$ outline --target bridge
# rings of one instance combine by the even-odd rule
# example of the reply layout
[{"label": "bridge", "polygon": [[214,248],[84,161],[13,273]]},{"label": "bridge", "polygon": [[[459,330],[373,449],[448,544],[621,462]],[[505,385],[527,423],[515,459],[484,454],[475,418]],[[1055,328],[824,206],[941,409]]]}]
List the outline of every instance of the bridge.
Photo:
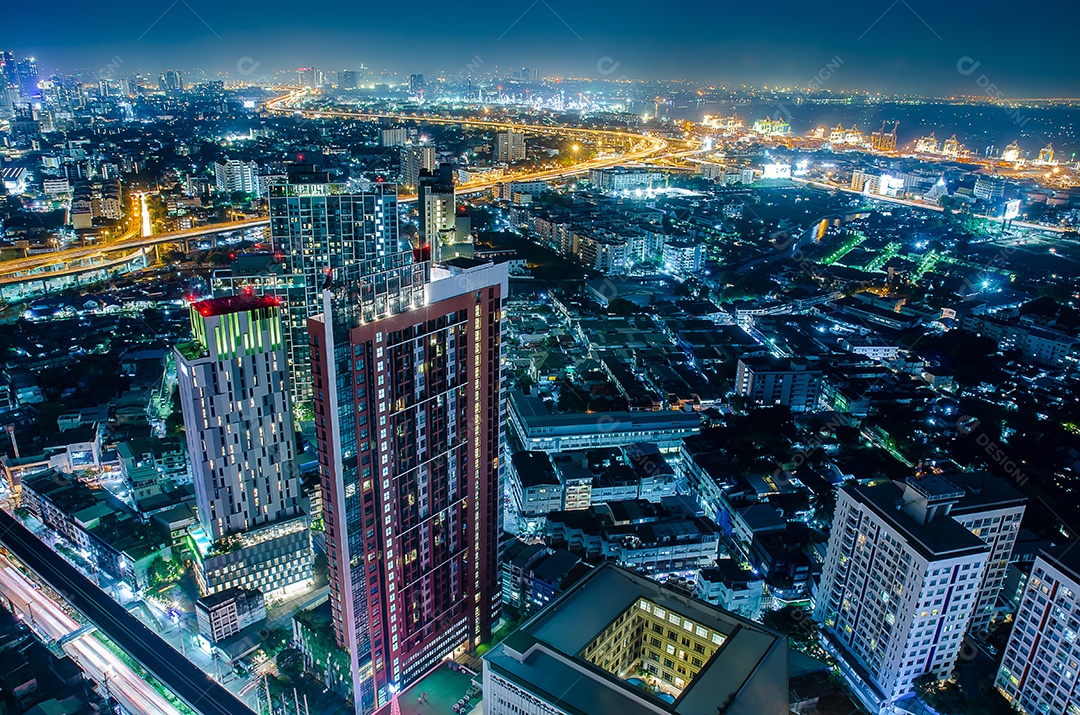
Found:
[{"label": "bridge", "polygon": [[[186,705],[200,715],[255,715],[244,703],[185,658],[6,512],[0,510],[0,543],[31,572],[48,585],[85,618]],[[27,581],[7,559],[0,559],[0,593],[40,631],[59,641],[70,635],[65,647],[87,673],[104,683],[110,695],[120,701],[128,711],[153,715],[179,715],[179,710],[147,683],[133,674],[129,668],[101,643],[86,634],[76,636],[80,626],[51,599]]]},{"label": "bridge", "polygon": [[[109,275],[149,265],[147,249],[156,249],[162,245],[179,244],[188,252],[192,245],[209,239],[213,245],[220,235],[250,229],[265,229],[270,219],[262,217],[138,237],[131,230],[118,240],[104,244],[70,249],[0,262],[0,298],[11,301],[24,299],[100,280]],[[626,131],[532,124],[474,118],[321,110],[297,109],[291,106],[305,97],[307,90],[298,90],[267,102],[267,110],[281,114],[297,113],[310,118],[335,118],[361,120],[387,119],[437,124],[458,124],[468,127],[515,130],[533,133],[555,133],[566,136],[607,140],[627,145],[630,150],[624,153],[592,159],[565,167],[513,174],[458,185],[455,190],[460,197],[488,192],[504,182],[548,181],[572,177],[596,169],[657,157],[669,147],[663,138]],[[398,196],[398,203],[410,203],[416,201],[416,195],[407,194]]]}]

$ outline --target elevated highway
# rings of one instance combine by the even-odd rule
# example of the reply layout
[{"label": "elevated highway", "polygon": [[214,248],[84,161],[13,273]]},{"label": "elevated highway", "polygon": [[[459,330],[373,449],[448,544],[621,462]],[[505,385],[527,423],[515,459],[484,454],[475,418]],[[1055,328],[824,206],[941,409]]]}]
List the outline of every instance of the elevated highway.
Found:
[{"label": "elevated highway", "polygon": [[[570,166],[517,173],[459,185],[456,192],[460,197],[488,192],[504,182],[551,181],[579,175],[592,169],[609,167],[658,157],[668,149],[667,140],[649,135],[615,130],[582,128],[433,115],[352,112],[343,110],[315,110],[294,108],[292,104],[303,99],[306,91],[299,90],[267,102],[268,111],[281,114],[300,114],[305,117],[368,120],[386,119],[436,124],[457,124],[467,127],[495,129],[513,129],[524,132],[557,134],[570,137],[605,140],[628,147],[629,151],[577,163]],[[138,235],[138,224],[117,240],[104,244],[70,249],[0,262],[0,296],[17,298],[16,291],[3,288],[39,281],[48,276],[74,276],[107,268],[110,261],[118,261],[113,254],[122,253],[131,256],[134,252],[171,244],[182,244],[187,250],[192,243],[214,238],[221,234],[249,229],[263,229],[269,225],[269,218],[254,218],[151,235]],[[416,195],[404,194],[398,196],[399,203],[415,202]]]}]

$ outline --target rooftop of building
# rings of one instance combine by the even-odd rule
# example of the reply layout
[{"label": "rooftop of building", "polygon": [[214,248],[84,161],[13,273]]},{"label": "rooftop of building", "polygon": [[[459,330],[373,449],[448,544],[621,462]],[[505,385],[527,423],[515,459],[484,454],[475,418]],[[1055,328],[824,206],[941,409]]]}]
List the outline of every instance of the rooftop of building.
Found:
[{"label": "rooftop of building", "polygon": [[736,560],[729,558],[715,559],[715,565],[709,568],[701,569],[700,576],[703,580],[714,583],[723,583],[729,587],[744,585],[749,581],[760,580],[751,570],[743,568]]},{"label": "rooftop of building", "polygon": [[880,518],[905,537],[906,541],[919,551],[928,560],[951,558],[988,551],[988,547],[980,538],[951,518],[944,517],[935,519],[924,524],[920,523],[900,509],[904,502],[904,489],[901,483],[887,482],[872,486],[855,484],[843,486],[842,490],[860,503],[866,505]]},{"label": "rooftop of building", "polygon": [[[474,674],[455,663],[444,661],[407,687],[398,697],[396,706],[401,715],[430,715],[434,713],[454,713],[454,706],[467,697],[469,706],[462,713],[474,713],[479,711],[480,692],[478,687],[473,688]],[[394,708],[388,705],[376,712],[376,715],[390,715]],[[424,702],[419,702],[422,695]]]},{"label": "rooftop of building", "polygon": [[537,579],[549,583],[560,584],[566,577],[582,560],[576,555],[563,549],[555,549],[549,554],[540,560],[533,568],[533,576]]},{"label": "rooftop of building", "polygon": [[1009,482],[983,471],[948,474],[944,477],[963,491],[963,495],[952,509],[953,516],[992,509],[1016,507],[1026,504],[1027,498]]},{"label": "rooftop of building", "polygon": [[203,300],[191,304],[202,317],[211,317],[265,308],[280,306],[280,300],[277,296],[267,295],[242,294]]},{"label": "rooftop of building", "polygon": [[740,358],[739,362],[752,370],[760,372],[776,371],[781,372],[813,372],[821,370],[814,370],[808,361],[796,358],[782,357],[777,357],[769,355],[754,355]]},{"label": "rooftop of building", "polygon": [[1072,549],[1076,542],[1070,542],[1061,545],[1043,550],[1040,556],[1071,577],[1074,583],[1080,584],[1080,550]]},{"label": "rooftop of building", "polygon": [[700,425],[701,416],[693,412],[679,412],[670,410],[631,412],[579,413],[552,414],[540,398],[515,390],[510,393],[511,408],[526,425],[530,429],[581,428],[592,422],[596,431],[607,433],[637,429],[653,429],[669,425],[673,428],[683,429],[694,428]]},{"label": "rooftop of building", "polygon": [[511,460],[523,488],[546,485],[558,485],[560,482],[549,457],[546,452],[536,451],[523,451],[512,454]]},{"label": "rooftop of building", "polygon": [[[685,597],[657,583],[610,564],[599,567],[484,656],[485,667],[539,695],[567,713],[581,715],[601,712],[628,715],[653,715],[666,712],[687,715],[711,712],[726,706],[725,712],[778,714],[787,710],[787,648],[783,637],[755,623],[698,600]],[[685,623],[718,635],[718,649],[672,702],[663,700],[585,660],[584,650],[619,617],[636,612],[640,607],[681,626]]]},{"label": "rooftop of building", "polygon": [[257,591],[241,588],[243,587],[236,586],[199,598],[196,602],[195,606],[210,609],[236,598],[248,598],[258,593]]}]

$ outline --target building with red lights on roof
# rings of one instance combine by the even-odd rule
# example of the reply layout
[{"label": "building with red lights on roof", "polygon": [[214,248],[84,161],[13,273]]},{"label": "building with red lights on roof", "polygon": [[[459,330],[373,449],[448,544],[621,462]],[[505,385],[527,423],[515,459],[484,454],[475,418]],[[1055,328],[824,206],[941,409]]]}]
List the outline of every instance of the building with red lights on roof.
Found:
[{"label": "building with red lights on roof", "polygon": [[279,300],[276,296],[248,293],[194,302],[190,307],[193,340],[175,347],[178,384],[200,524],[189,531],[200,591],[205,595],[236,587],[259,590],[266,594],[279,594],[303,588],[312,582],[313,559],[308,516],[303,510],[295,454],[295,439]]}]

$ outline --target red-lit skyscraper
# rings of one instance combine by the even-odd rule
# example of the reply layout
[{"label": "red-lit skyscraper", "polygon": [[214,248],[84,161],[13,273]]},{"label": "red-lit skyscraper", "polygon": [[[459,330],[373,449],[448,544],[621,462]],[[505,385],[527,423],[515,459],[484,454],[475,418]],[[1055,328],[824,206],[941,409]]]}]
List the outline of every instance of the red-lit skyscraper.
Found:
[{"label": "red-lit skyscraper", "polygon": [[309,321],[315,419],[323,488],[333,614],[337,641],[351,651],[356,709],[362,714],[387,703],[395,691],[408,685],[444,657],[487,641],[500,606],[497,552],[501,504],[499,491],[501,303],[506,291],[506,267],[462,261],[454,268],[434,267],[430,282],[394,277],[399,302],[412,302],[406,310],[371,312],[359,289],[388,283],[384,279],[347,282],[326,294],[326,313]]}]

